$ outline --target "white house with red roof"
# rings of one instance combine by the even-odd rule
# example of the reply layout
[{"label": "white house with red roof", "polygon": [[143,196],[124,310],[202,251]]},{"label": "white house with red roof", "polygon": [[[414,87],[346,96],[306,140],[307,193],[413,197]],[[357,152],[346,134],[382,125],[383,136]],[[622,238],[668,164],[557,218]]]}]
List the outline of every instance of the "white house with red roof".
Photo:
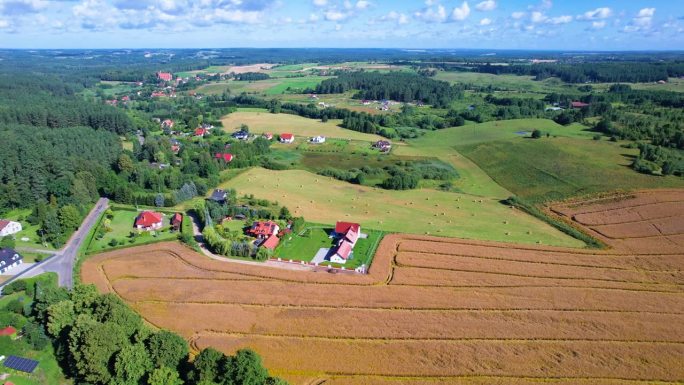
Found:
[{"label": "white house with red roof", "polygon": [[157,73],[158,80],[165,81],[167,82],[172,80],[173,78],[172,74],[168,72],[161,72],[161,71]]},{"label": "white house with red roof", "polygon": [[173,120],[169,119],[165,119],[161,124],[161,127],[164,128],[171,129],[173,128],[175,123]]},{"label": "white house with red roof", "polygon": [[208,134],[208,130],[204,128],[197,128],[194,132],[194,136],[199,137],[203,137]]},{"label": "white house with red roof", "polygon": [[139,230],[148,231],[160,229],[163,225],[163,215],[159,213],[151,211],[142,211],[136,218],[134,225],[135,228]]},{"label": "white house with red roof", "polygon": [[2,219],[0,219],[0,237],[16,234],[22,230],[22,226],[19,222]]},{"label": "white house with red roof", "polygon": [[290,133],[282,133],[284,134],[280,134],[280,142],[283,143],[293,143],[294,141],[294,135]]},{"label": "white house with red roof", "polygon": [[272,221],[255,221],[252,226],[248,231],[248,233],[258,239],[265,239],[275,234],[277,235],[280,229],[278,225]]},{"label": "white house with red roof", "polygon": [[361,230],[360,224],[348,222],[337,222],[335,228],[335,232],[334,236],[338,238],[337,245],[334,254],[331,255],[330,262],[342,264],[346,263],[346,261],[350,259],[353,249],[359,238]]},{"label": "white house with red roof", "polygon": [[230,153],[216,153],[215,156],[216,159],[222,160],[226,162],[226,163],[230,163],[234,158],[234,155]]}]

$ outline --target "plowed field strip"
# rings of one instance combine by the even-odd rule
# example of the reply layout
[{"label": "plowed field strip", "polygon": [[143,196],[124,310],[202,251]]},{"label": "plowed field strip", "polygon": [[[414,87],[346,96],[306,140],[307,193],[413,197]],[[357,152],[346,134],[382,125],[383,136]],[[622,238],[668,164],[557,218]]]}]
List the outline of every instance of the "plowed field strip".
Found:
[{"label": "plowed field strip", "polygon": [[[628,223],[642,221],[651,221],[651,220],[684,216],[684,201],[672,201],[670,202],[652,203],[634,207],[623,208],[575,214],[574,217],[575,221],[586,226],[614,224]],[[641,210],[643,209],[656,209],[654,210]]]}]

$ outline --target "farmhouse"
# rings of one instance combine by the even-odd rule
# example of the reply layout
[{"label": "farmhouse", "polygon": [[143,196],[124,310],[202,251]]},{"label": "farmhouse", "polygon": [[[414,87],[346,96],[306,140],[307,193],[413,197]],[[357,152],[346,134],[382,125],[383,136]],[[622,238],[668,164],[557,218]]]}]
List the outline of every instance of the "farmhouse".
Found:
[{"label": "farmhouse", "polygon": [[194,136],[199,137],[203,137],[208,134],[208,130],[204,128],[197,128],[194,132]]},{"label": "farmhouse", "polygon": [[163,224],[163,219],[162,214],[156,212],[150,211],[142,211],[136,218],[134,225],[136,229],[145,231],[156,230],[161,228]]},{"label": "farmhouse", "polygon": [[262,247],[273,250],[277,247],[279,243],[279,239],[276,234],[273,234],[262,242],[259,246]]},{"label": "farmhouse", "polygon": [[8,248],[0,249],[0,273],[4,273],[17,266],[21,264],[23,260],[20,254],[18,254],[15,250]]},{"label": "farmhouse", "polygon": [[578,101],[574,101],[572,102],[571,103],[571,108],[578,109],[580,109],[589,106],[589,104],[582,102]]},{"label": "farmhouse", "polygon": [[350,258],[354,247],[359,238],[361,228],[358,223],[342,222],[337,222],[336,225],[334,235],[337,239],[337,246],[334,254],[330,258],[330,262],[344,264]]},{"label": "farmhouse", "polygon": [[228,163],[232,161],[234,157],[234,155],[230,153],[216,153],[215,156],[216,159],[220,159]]},{"label": "farmhouse", "polygon": [[236,139],[241,140],[247,140],[249,137],[249,133],[245,131],[240,130],[232,134],[231,136]]},{"label": "farmhouse", "polygon": [[290,133],[282,133],[284,134],[280,134],[280,142],[283,143],[293,143],[294,141],[294,135]]},{"label": "farmhouse", "polygon": [[310,139],[312,143],[320,144],[325,142],[326,140],[327,139],[323,136],[316,136]]},{"label": "farmhouse", "polygon": [[215,189],[212,194],[208,199],[221,204],[226,202],[227,198],[227,193],[222,189]]},{"label": "farmhouse", "polygon": [[172,217],[170,221],[171,226],[174,231],[179,231],[181,227],[183,219],[183,215],[179,213],[175,213]]},{"label": "farmhouse", "polygon": [[0,336],[11,336],[15,337],[17,332],[17,331],[14,327],[10,326],[8,326],[0,330]]},{"label": "farmhouse", "polygon": [[157,75],[158,79],[162,81],[167,81],[165,82],[171,81],[173,77],[171,73],[165,72],[161,72],[161,71],[157,73]]},{"label": "farmhouse", "polygon": [[175,123],[173,120],[169,119],[165,119],[161,124],[161,127],[167,129],[171,129],[173,128]]},{"label": "farmhouse", "polygon": [[383,140],[382,140],[375,142],[373,145],[374,148],[378,149],[382,152],[387,152],[391,150],[391,144],[389,141]]},{"label": "farmhouse", "polygon": [[268,140],[272,140],[273,139],[273,135],[274,134],[266,132],[268,133],[263,133],[263,137]]},{"label": "farmhouse", "polygon": [[248,231],[248,233],[258,239],[267,239],[273,235],[277,235],[280,228],[275,222],[271,221],[256,221]]},{"label": "farmhouse", "polygon": [[16,234],[22,230],[22,226],[19,222],[2,219],[0,219],[0,237]]}]

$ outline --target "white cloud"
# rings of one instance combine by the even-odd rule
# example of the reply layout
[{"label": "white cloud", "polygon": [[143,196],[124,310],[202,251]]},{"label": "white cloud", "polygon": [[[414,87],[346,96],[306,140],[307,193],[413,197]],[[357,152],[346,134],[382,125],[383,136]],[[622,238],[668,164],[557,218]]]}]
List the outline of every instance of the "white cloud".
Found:
[{"label": "white cloud", "polygon": [[329,21],[341,21],[345,19],[349,16],[347,13],[338,11],[336,10],[330,10],[326,12],[325,13],[325,19]]},{"label": "white cloud", "polygon": [[497,6],[496,1],[492,0],[486,0],[477,4],[475,8],[480,11],[490,11],[494,10]]},{"label": "white cloud", "polygon": [[313,5],[318,7],[322,7],[327,5],[327,0],[313,0]]},{"label": "white cloud", "polygon": [[546,21],[548,19],[547,18],[543,13],[538,11],[535,11],[531,13],[531,17],[530,18],[533,23],[541,23]]},{"label": "white cloud", "polygon": [[342,29],[342,25],[340,24],[336,24],[335,26],[335,30],[338,31],[340,31]]},{"label": "white cloud", "polygon": [[612,16],[612,10],[607,7],[603,7],[588,11],[581,15],[577,16],[577,19],[580,20],[590,21],[597,20],[606,19]]},{"label": "white cloud", "polygon": [[356,9],[363,10],[369,7],[371,3],[369,1],[363,0],[359,0],[358,2],[357,0],[356,6],[355,4]]},{"label": "white cloud", "polygon": [[572,22],[573,18],[572,16],[568,15],[562,15],[564,16],[553,17],[549,19],[548,19],[547,23],[557,25],[562,24],[566,24]]},{"label": "white cloud", "polygon": [[[446,21],[447,17],[446,10],[443,5],[439,5],[435,8],[431,7],[433,6],[428,6],[428,8],[422,10],[415,13],[414,16],[418,19],[422,20],[426,22],[442,22]],[[428,4],[428,2],[425,3]]]},{"label": "white cloud", "polygon": [[492,20],[488,18],[484,18],[480,20],[479,24],[482,26],[486,26],[491,24],[492,22]]},{"label": "white cloud", "polygon": [[0,13],[7,15],[20,15],[30,13],[34,13],[38,12],[43,9],[47,6],[48,2],[44,0],[0,0]]},{"label": "white cloud", "polygon": [[317,22],[319,20],[319,16],[313,13],[309,15],[308,21],[311,22]]},{"label": "white cloud", "polygon": [[391,11],[386,15],[380,18],[380,21],[393,21],[399,24],[407,24],[409,20],[406,14],[397,12],[395,11]]},{"label": "white cloud", "polygon": [[606,21],[604,20],[600,21],[593,21],[591,27],[591,29],[597,30],[602,29],[606,26]]},{"label": "white cloud", "polygon": [[451,18],[458,21],[464,20],[469,16],[470,12],[470,8],[467,1],[464,1],[460,7],[457,7],[453,9],[452,13]]},{"label": "white cloud", "polygon": [[525,12],[521,12],[517,11],[519,12],[513,12],[511,15],[512,18],[518,20],[524,17],[525,16]]},{"label": "white cloud", "polygon": [[654,15],[655,15],[656,8],[644,8],[639,11],[636,18],[632,19],[634,24],[640,27],[650,27]]},{"label": "white cloud", "polygon": [[9,27],[10,25],[8,21],[3,19],[0,19],[0,29],[5,29]]}]

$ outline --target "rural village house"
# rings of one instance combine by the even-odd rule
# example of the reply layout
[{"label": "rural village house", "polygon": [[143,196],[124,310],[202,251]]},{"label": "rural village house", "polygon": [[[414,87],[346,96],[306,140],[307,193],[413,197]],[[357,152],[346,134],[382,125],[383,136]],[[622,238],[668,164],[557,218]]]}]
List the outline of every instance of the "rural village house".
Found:
[{"label": "rural village house", "polygon": [[156,212],[150,211],[143,211],[136,217],[135,224],[135,228],[139,230],[148,231],[160,229],[163,225],[163,218],[162,214]]},{"label": "rural village house", "polygon": [[375,142],[373,145],[374,148],[378,149],[382,152],[387,152],[391,150],[391,144],[389,141],[383,140],[382,140]]},{"label": "rural village house", "polygon": [[0,329],[0,336],[9,336],[15,338],[17,334],[17,330],[13,327],[11,326],[7,326],[7,327]]},{"label": "rural village house", "polygon": [[275,222],[271,221],[258,221],[253,223],[252,227],[247,232],[258,240],[254,243],[258,246],[270,249],[274,249],[279,243],[278,233],[280,228]]},{"label": "rural village house", "polygon": [[172,129],[174,126],[174,121],[170,119],[166,119],[161,123],[161,127],[167,129]]},{"label": "rural village house", "polygon": [[0,219],[0,237],[16,234],[22,230],[22,226],[19,222],[2,219]]},{"label": "rural village house", "polygon": [[360,224],[347,222],[337,222],[336,225],[334,235],[337,239],[337,247],[334,254],[330,258],[330,262],[344,264],[350,258],[354,247],[359,238],[361,229]]},{"label": "rural village house", "polygon": [[173,77],[171,73],[167,72],[161,72],[161,71],[157,73],[157,76],[159,80],[167,82],[172,81]]},{"label": "rural village house", "polygon": [[236,139],[241,140],[247,140],[249,137],[249,133],[241,130],[232,134],[231,136]]},{"label": "rural village house", "polygon": [[571,102],[571,108],[578,109],[580,109],[589,106],[589,104],[579,101],[575,101]]},{"label": "rural village house", "polygon": [[312,143],[320,144],[325,142],[326,140],[327,139],[323,136],[316,136],[310,139]]},{"label": "rural village house", "polygon": [[0,250],[0,273],[4,273],[17,266],[21,264],[23,260],[20,254],[19,254],[14,250],[10,248],[4,248]]},{"label": "rural village house", "polygon": [[233,154],[229,153],[216,153],[215,156],[216,159],[221,159],[227,163],[231,162],[233,160],[234,156]]},{"label": "rural village house", "polygon": [[208,134],[208,130],[204,128],[197,128],[194,132],[194,136],[199,137],[203,137]]},{"label": "rural village house", "polygon": [[271,133],[263,133],[263,137],[268,140],[272,140],[273,138],[273,134]]},{"label": "rural village house", "polygon": [[208,199],[221,204],[225,203],[227,199],[227,193],[222,189],[215,189],[212,193],[212,194]]},{"label": "rural village house", "polygon": [[183,219],[183,215],[179,213],[175,213],[172,217],[170,221],[171,228],[175,231],[180,231]]},{"label": "rural village house", "polygon": [[282,133],[284,134],[280,134],[280,142],[283,143],[293,143],[294,141],[294,135],[290,133]]}]

